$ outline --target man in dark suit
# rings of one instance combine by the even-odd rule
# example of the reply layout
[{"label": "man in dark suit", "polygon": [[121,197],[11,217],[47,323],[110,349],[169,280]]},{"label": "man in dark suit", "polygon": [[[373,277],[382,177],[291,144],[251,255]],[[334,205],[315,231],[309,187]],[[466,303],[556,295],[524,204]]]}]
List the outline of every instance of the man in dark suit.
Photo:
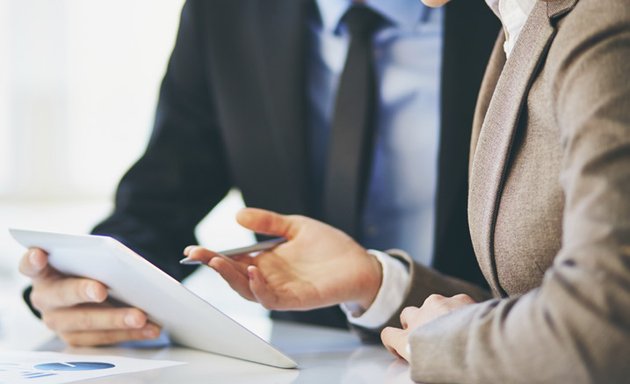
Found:
[{"label": "man in dark suit", "polygon": [[[483,280],[473,259],[466,219],[467,162],[474,104],[484,68],[499,26],[483,3],[459,1],[438,12],[422,6],[414,0],[351,2],[328,0],[190,1],[184,6],[178,37],[160,92],[154,130],[145,154],[124,176],[117,191],[115,212],[93,231],[115,237],[179,280],[191,272],[176,263],[186,245],[195,244],[194,227],[233,187],[241,190],[246,205],[319,218],[344,230],[369,248],[405,248],[440,271],[478,283]],[[66,278],[47,267],[45,253],[35,249],[24,257],[20,269],[33,279],[33,288],[24,295],[52,328],[70,343],[93,345],[154,336],[157,331],[137,309],[76,305],[107,301],[106,289],[98,282]],[[346,318],[337,307],[308,312],[278,313],[273,316],[345,328]],[[398,187],[398,195],[382,195],[378,187],[385,181]],[[339,127],[355,126],[358,133],[340,134]],[[382,212],[391,212],[391,220],[379,224],[372,219],[385,217]]]}]

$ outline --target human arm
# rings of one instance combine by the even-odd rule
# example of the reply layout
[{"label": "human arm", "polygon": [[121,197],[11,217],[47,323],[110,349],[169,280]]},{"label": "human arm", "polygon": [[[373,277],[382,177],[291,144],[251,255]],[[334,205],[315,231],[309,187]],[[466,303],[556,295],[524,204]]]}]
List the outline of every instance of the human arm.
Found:
[{"label": "human arm", "polygon": [[[562,245],[540,287],[522,296],[468,305],[417,328],[409,338],[412,376],[416,381],[429,382],[626,382],[628,377],[627,358],[630,354],[630,296],[628,288],[630,280],[630,204],[630,90],[625,80],[630,70],[630,36],[627,8],[614,1],[599,2],[581,1],[571,15],[571,24],[562,25],[544,69],[545,85],[554,90],[549,101],[562,142],[562,167],[558,180],[563,189]],[[605,27],[597,24],[604,18],[618,20]],[[590,18],[597,11],[602,11],[599,18]]]},{"label": "human arm", "polygon": [[434,320],[455,310],[476,302],[469,296],[465,294],[459,294],[452,297],[447,297],[436,294],[432,294],[423,303],[421,307],[410,306],[403,309],[400,313],[400,328],[392,326],[384,328],[381,333],[381,338],[386,348],[393,354],[407,361],[410,361],[410,353],[409,338],[413,331],[422,326]]},{"label": "human arm", "polygon": [[[247,208],[239,212],[237,219],[241,225],[258,233],[285,237],[289,241],[268,252],[264,252],[252,257],[245,255],[227,258],[200,246],[190,246],[185,249],[185,255],[194,260],[200,260],[217,270],[232,287],[245,298],[259,302],[267,308],[285,310],[303,310],[347,302],[357,302],[364,308],[368,308],[378,293],[381,282],[381,267],[376,259],[344,233],[328,225],[306,217],[282,215],[264,210]],[[410,283],[404,295],[403,307],[420,303],[429,295],[436,292],[448,295],[466,292],[480,300],[489,297],[486,291],[465,282],[448,277],[414,263],[408,255],[400,251],[391,251],[390,254],[408,266],[410,271]],[[398,314],[394,312],[387,324],[398,324]],[[377,333],[381,327],[373,329],[362,329],[367,333]]]}]

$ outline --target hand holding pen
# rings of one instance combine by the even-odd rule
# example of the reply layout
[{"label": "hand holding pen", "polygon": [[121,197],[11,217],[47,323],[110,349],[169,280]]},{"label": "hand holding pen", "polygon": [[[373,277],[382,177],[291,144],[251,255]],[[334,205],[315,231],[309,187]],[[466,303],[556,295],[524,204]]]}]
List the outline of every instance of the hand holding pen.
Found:
[{"label": "hand holding pen", "polygon": [[190,246],[185,249],[182,264],[205,264],[219,273],[235,291],[248,300],[259,302],[268,309],[285,310],[305,310],[339,304],[343,302],[356,302],[365,308],[369,307],[378,292],[382,277],[381,265],[374,257],[343,232],[324,223],[303,216],[293,215],[283,215],[259,209],[245,208],[238,213],[237,220],[241,225],[255,232],[280,238],[256,244],[249,247],[217,253],[200,246]]}]

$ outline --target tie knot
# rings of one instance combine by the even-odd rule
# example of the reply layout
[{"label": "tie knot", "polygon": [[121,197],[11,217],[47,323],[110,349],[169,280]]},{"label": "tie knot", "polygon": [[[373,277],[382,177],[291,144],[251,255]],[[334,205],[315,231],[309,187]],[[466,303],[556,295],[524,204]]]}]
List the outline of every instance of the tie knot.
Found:
[{"label": "tie knot", "polygon": [[355,4],[349,8],[343,17],[342,21],[344,22],[350,33],[351,37],[367,37],[371,36],[386,22],[382,16],[365,5]]}]

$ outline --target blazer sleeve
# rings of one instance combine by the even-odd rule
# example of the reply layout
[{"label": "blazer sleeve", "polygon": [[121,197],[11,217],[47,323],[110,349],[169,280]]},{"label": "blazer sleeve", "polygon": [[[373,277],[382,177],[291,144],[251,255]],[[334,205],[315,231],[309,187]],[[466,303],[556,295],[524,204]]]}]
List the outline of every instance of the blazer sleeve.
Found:
[{"label": "blazer sleeve", "polygon": [[203,18],[203,2],[188,1],[183,7],[177,38],[160,91],[154,126],[146,151],[124,176],[117,188],[114,211],[108,218],[94,228],[93,233],[109,235],[115,237],[177,279],[182,279],[191,270],[180,267],[176,261],[182,257],[183,247],[196,243],[194,229],[204,216],[225,196],[231,185],[223,144],[215,113],[209,80],[206,75],[209,64],[204,56],[205,41]]},{"label": "blazer sleeve", "polygon": [[387,251],[390,256],[399,260],[409,269],[409,284],[407,290],[404,294],[402,303],[398,309],[390,319],[380,327],[375,329],[369,329],[350,324],[353,330],[358,333],[362,340],[368,342],[375,342],[379,340],[380,332],[384,327],[401,327],[400,316],[402,309],[409,306],[421,306],[428,296],[435,294],[440,294],[446,296],[453,296],[462,293],[469,295],[476,301],[483,301],[492,298],[491,294],[484,288],[467,281],[440,273],[434,269],[425,266],[413,260],[406,252],[396,249],[392,249]]},{"label": "blazer sleeve", "polygon": [[[415,330],[410,339],[412,379],[424,382],[469,382],[473,383],[502,382],[627,382],[630,351],[630,88],[627,83],[630,72],[630,26],[627,7],[622,22],[613,23],[593,34],[580,33],[585,39],[569,42],[568,34],[555,44],[566,44],[566,55],[553,75],[554,109],[563,142],[563,162],[560,179],[565,195],[562,246],[540,287],[522,296],[488,301],[464,307]],[[591,25],[601,16],[586,18]]]}]

